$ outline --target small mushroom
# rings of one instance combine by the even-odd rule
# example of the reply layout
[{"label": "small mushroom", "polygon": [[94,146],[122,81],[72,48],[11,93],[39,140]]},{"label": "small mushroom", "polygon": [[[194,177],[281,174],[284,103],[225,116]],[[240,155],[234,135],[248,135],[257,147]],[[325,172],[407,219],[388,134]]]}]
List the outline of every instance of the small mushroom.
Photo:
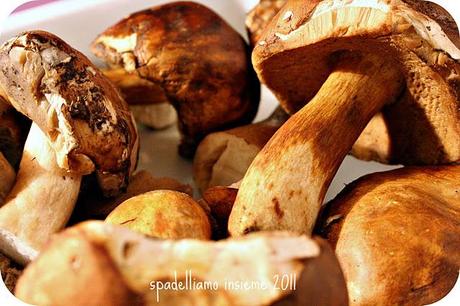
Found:
[{"label": "small mushroom", "polygon": [[347,283],[351,305],[428,305],[443,298],[453,287],[457,280],[460,266],[460,166],[452,166],[415,168],[405,168],[387,172],[371,174],[361,178],[349,186],[331,202],[326,205],[319,222],[318,228],[334,248],[344,272]]},{"label": "small mushroom", "polygon": [[101,188],[106,195],[116,195],[126,186],[130,175],[136,165],[138,141],[133,119],[126,104],[116,89],[86,57],[52,34],[41,31],[34,31],[21,34],[5,43],[0,50],[0,83],[10,103],[18,110],[34,122],[26,142],[15,185],[0,209],[0,250],[21,264],[25,264],[35,257],[38,252],[51,235],[64,227],[70,216],[78,196],[82,176],[95,172]]},{"label": "small mushroom", "polygon": [[[342,273],[332,250],[323,240],[279,232],[253,234],[243,238],[216,242],[193,240],[166,241],[147,238],[122,227],[92,221],[78,225],[56,236],[41,255],[25,269],[17,284],[15,293],[18,298],[25,302],[38,305],[68,305],[70,300],[74,306],[141,305],[257,305],[306,305],[339,306],[348,305],[346,288]],[[175,290],[166,288],[168,282],[177,282],[185,286],[188,281],[187,290]],[[265,289],[246,290],[240,286],[252,286]],[[201,287],[206,283],[212,290]],[[163,290],[156,287],[163,285]]]},{"label": "small mushroom", "polygon": [[[249,40],[252,47],[256,46],[264,30],[271,21],[276,15],[282,7],[288,0],[260,0],[258,4],[249,12],[246,18],[246,25],[248,32]],[[284,18],[292,18],[288,12]]]},{"label": "small mushroom", "polygon": [[[381,110],[383,106],[398,101],[402,94],[411,95],[413,111],[422,110],[425,116],[410,126],[423,125],[438,137],[438,146],[420,145],[419,155],[431,156],[435,163],[448,163],[460,160],[460,121],[459,96],[460,50],[450,41],[437,23],[398,0],[361,2],[351,1],[325,1],[317,4],[306,1],[289,1],[278,14],[277,19],[264,33],[265,46],[256,45],[253,55],[254,64],[260,78],[275,94],[284,108],[293,115],[277,132],[252,163],[243,180],[229,222],[229,230],[232,235],[241,235],[252,231],[281,229],[310,234],[329,185],[338,168],[356,140],[373,116]],[[292,18],[288,21],[281,18],[287,10],[293,12]]]},{"label": "small mushroom", "polygon": [[281,125],[287,120],[288,116],[281,108],[277,108],[273,114],[267,119],[261,122],[224,131],[209,134],[198,146],[193,165],[194,179],[200,190],[204,191],[210,187],[217,186],[226,186],[232,184],[241,180],[246,172],[249,166],[256,156]]},{"label": "small mushroom", "polygon": [[211,226],[207,215],[203,209],[193,198],[186,194],[179,192],[167,190],[158,190],[149,192],[130,198],[115,208],[108,216],[105,221],[112,224],[122,225],[132,230],[148,236],[166,239],[181,239],[188,238],[208,240],[211,238]]},{"label": "small mushroom", "polygon": [[125,100],[130,105],[130,109],[134,116],[137,122],[154,129],[163,129],[175,123],[177,119],[177,115],[175,109],[168,101],[162,89],[155,85],[151,82],[142,78],[135,72],[128,73],[124,68],[114,68],[112,69],[103,69],[104,74],[119,88]]},{"label": "small mushroom", "polygon": [[228,237],[228,220],[231,213],[238,190],[236,187],[228,186],[217,186],[207,189],[203,194],[203,200],[208,210],[208,212],[212,221],[214,221],[213,235],[213,239],[219,240]]},{"label": "small mushroom", "polygon": [[184,184],[174,179],[166,177],[154,177],[149,171],[141,170],[134,173],[131,178],[126,191],[115,197],[109,198],[103,197],[98,191],[96,186],[91,186],[81,192],[77,204],[77,208],[72,217],[72,222],[75,223],[90,219],[104,219],[120,204],[131,198],[151,191],[160,190],[169,190],[176,191],[193,196],[193,190],[191,186],[187,184]]},{"label": "small mushroom", "polygon": [[252,68],[248,47],[240,35],[215,13],[203,5],[191,2],[175,2],[151,8],[131,15],[108,29],[93,41],[92,48],[94,53],[108,63],[112,69],[123,69],[136,75],[145,82],[149,82],[154,92],[161,92],[160,97],[165,97],[177,110],[182,140],[179,150],[182,155],[188,157],[193,156],[197,145],[206,135],[212,132],[250,123],[256,114],[260,96],[260,84]]}]

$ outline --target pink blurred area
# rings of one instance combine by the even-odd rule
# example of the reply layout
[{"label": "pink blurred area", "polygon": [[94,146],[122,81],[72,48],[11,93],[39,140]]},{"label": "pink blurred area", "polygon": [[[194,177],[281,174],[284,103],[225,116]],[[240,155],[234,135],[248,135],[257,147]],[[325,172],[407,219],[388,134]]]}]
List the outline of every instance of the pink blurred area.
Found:
[{"label": "pink blurred area", "polygon": [[37,0],[33,1],[30,1],[23,4],[17,8],[13,11],[13,14],[17,12],[23,11],[28,9],[53,2],[60,1],[58,0]]}]

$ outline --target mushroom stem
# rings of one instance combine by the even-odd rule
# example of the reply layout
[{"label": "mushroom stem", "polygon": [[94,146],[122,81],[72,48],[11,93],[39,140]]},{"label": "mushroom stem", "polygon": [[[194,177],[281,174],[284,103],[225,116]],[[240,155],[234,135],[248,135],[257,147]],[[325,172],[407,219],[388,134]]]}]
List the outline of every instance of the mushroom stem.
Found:
[{"label": "mushroom stem", "polygon": [[236,236],[259,230],[275,230],[282,229],[311,234],[319,210],[329,185],[338,168],[354,143],[372,117],[387,103],[395,101],[403,89],[401,74],[394,64],[373,54],[351,58],[342,58],[314,98],[283,125],[259,154],[251,165],[242,182],[229,221],[229,230],[232,236]]},{"label": "mushroom stem", "polygon": [[50,146],[46,137],[37,125],[33,124],[30,131],[25,145],[24,152],[15,184],[0,210],[0,250],[20,264],[26,264],[35,257],[37,253],[52,234],[62,229],[66,224],[71,214],[78,196],[82,176],[76,175],[71,175],[60,168],[56,161],[56,154]]}]

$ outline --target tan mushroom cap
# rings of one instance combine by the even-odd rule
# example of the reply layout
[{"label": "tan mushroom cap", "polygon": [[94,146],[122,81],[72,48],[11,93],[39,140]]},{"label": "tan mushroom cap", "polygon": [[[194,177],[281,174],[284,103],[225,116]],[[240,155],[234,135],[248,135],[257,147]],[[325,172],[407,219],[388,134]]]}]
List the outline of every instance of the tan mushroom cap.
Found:
[{"label": "tan mushroom cap", "polygon": [[21,34],[5,43],[0,50],[0,65],[2,70],[0,80],[13,106],[35,122],[51,141],[52,146],[56,153],[59,166],[72,172],[84,175],[96,171],[101,186],[104,192],[109,195],[118,193],[120,189],[126,186],[130,174],[136,166],[138,143],[138,137],[132,116],[127,105],[117,90],[85,56],[54,35],[43,31],[32,31]]},{"label": "tan mushroom cap", "polygon": [[251,64],[248,48],[242,37],[219,16],[203,5],[191,2],[176,2],[155,7],[132,14],[106,30],[93,43],[92,48],[94,53],[115,68],[122,67],[129,72],[134,72],[157,87],[157,91],[163,92],[178,112],[180,130],[183,136],[181,150],[182,155],[192,155],[198,142],[210,132],[250,123],[254,117],[257,110],[260,96],[260,86]]},{"label": "tan mushroom cap", "polygon": [[348,186],[331,202],[327,204],[318,227],[334,248],[343,269],[348,287],[351,305],[426,305],[431,304],[444,297],[453,287],[458,278],[460,262],[460,165],[436,167],[409,167],[381,173],[370,174],[359,179]]},{"label": "tan mushroom cap", "polygon": [[208,240],[211,238],[211,228],[209,220],[204,210],[193,198],[186,194],[179,192],[167,190],[158,190],[145,193],[131,198],[127,200],[114,209],[108,216],[105,221],[112,224],[122,225],[132,230],[146,235],[152,237],[167,239],[183,239],[188,238]]},{"label": "tan mushroom cap", "polygon": [[460,110],[459,106],[460,94],[460,52],[444,32],[438,23],[399,0],[345,1],[340,0],[314,1],[300,1],[292,0],[287,3],[278,14],[276,19],[266,31],[254,50],[253,57],[254,66],[261,79],[273,91],[287,111],[294,113],[314,97],[331,72],[337,59],[344,53],[362,54],[375,53],[398,66],[406,80],[406,94],[411,100],[409,109],[416,113],[417,124],[429,128],[436,137],[436,145],[428,141],[406,159],[414,158],[423,163],[444,163],[460,160]]}]

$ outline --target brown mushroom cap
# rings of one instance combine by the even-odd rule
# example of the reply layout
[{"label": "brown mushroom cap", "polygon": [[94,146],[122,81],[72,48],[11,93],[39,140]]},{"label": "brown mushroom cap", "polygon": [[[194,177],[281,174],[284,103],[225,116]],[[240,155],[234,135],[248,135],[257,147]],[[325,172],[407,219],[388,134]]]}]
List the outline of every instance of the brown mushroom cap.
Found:
[{"label": "brown mushroom cap", "polygon": [[193,189],[190,185],[182,183],[174,179],[167,177],[154,177],[150,172],[143,170],[135,172],[131,177],[127,190],[115,197],[107,198],[98,192],[98,186],[87,182],[81,192],[70,222],[70,224],[75,224],[87,220],[103,220],[118,206],[122,203],[131,198],[141,194],[156,190],[173,190],[193,196]]},{"label": "brown mushroom cap", "polygon": [[[430,141],[422,145],[410,156],[405,157],[406,162],[410,157],[425,163],[445,163],[460,160],[460,110],[459,106],[460,94],[460,52],[435,21],[398,0],[385,1],[381,0],[373,0],[365,3],[354,1],[301,1],[291,0],[283,7],[254,50],[253,61],[260,78],[273,91],[287,111],[294,113],[314,97],[333,69],[339,55],[345,53],[364,54],[371,53],[378,54],[389,61],[393,59],[406,80],[407,94],[410,99],[410,107],[401,111],[419,112],[414,117],[418,124],[431,130],[437,139],[436,146]],[[405,135],[412,137],[409,132],[399,131]],[[395,114],[399,120],[405,114]]]},{"label": "brown mushroom cap", "polygon": [[211,236],[211,228],[208,217],[203,209],[193,198],[186,194],[180,192],[165,190],[158,190],[149,192],[130,198],[115,208],[108,216],[105,221],[112,224],[122,225],[132,230],[146,235],[152,237],[167,239],[185,239],[185,238],[209,240]]},{"label": "brown mushroom cap", "polygon": [[118,193],[121,188],[127,185],[129,175],[136,166],[138,143],[137,131],[127,105],[117,90],[85,56],[54,35],[41,31],[31,31],[19,35],[3,45],[0,52],[0,80],[13,106],[35,122],[51,141],[52,146],[56,153],[59,166],[72,172],[84,175],[96,171],[101,186],[104,192],[109,195]]},{"label": "brown mushroom cap", "polygon": [[339,259],[347,281],[351,305],[425,305],[430,304],[444,297],[452,288],[457,280],[460,263],[460,172],[460,166],[447,166],[443,167],[407,168],[364,176],[350,185],[331,202],[327,204],[320,221],[318,228],[333,246]]},{"label": "brown mushroom cap", "polygon": [[201,139],[210,132],[248,123],[253,119],[257,110],[260,96],[260,85],[253,71],[247,47],[242,37],[214,12],[202,5],[190,2],[174,2],[135,13],[108,29],[93,42],[92,49],[97,56],[103,59],[111,66],[122,67],[129,72],[136,72],[142,78],[151,82],[161,90],[178,111],[179,125],[182,135],[181,154],[190,156]]}]

